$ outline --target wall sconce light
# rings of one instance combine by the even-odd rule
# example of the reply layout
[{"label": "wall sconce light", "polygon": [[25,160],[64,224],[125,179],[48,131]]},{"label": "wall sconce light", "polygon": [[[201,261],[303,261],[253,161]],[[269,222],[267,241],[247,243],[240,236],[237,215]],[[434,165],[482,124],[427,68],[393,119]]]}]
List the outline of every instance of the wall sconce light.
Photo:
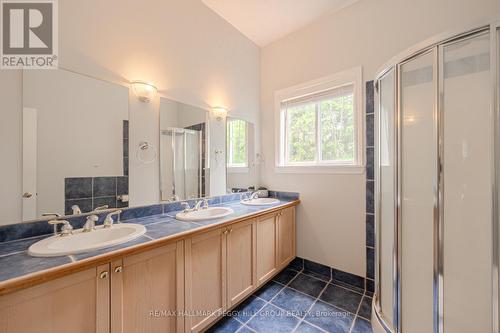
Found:
[{"label": "wall sconce light", "polygon": [[216,120],[220,121],[224,119],[227,115],[228,111],[227,108],[220,106],[218,107],[213,107],[212,110],[213,113],[216,118]]},{"label": "wall sconce light", "polygon": [[140,101],[145,102],[149,102],[155,96],[157,92],[157,88],[153,85],[149,83],[141,81],[132,81],[131,83],[132,89],[134,93],[138,98]]}]

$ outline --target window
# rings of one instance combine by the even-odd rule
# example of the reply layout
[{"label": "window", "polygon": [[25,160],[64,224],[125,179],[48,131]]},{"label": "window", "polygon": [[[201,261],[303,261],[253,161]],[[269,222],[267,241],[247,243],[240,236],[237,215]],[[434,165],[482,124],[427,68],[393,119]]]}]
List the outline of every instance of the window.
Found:
[{"label": "window", "polygon": [[361,93],[361,68],[352,70],[299,86],[287,89],[276,93],[277,122],[278,145],[277,168],[279,172],[330,172],[335,171],[362,172],[361,143],[361,130],[359,100]]},{"label": "window", "polygon": [[237,119],[228,119],[227,122],[227,168],[248,168],[247,140],[247,125],[245,121]]}]

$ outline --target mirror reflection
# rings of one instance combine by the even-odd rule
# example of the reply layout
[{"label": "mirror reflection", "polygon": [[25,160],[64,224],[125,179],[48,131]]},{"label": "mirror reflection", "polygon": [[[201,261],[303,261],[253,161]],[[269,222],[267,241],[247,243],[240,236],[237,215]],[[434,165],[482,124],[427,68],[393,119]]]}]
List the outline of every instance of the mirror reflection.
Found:
[{"label": "mirror reflection", "polygon": [[44,213],[75,214],[89,212],[100,206],[117,207],[128,207],[128,88],[64,70],[51,70],[49,71],[23,71],[22,136],[22,220],[31,220],[41,217]]},{"label": "mirror reflection", "polygon": [[227,180],[228,192],[242,192],[251,189],[255,189],[258,182],[258,172],[257,168],[258,156],[255,149],[255,129],[253,124],[244,120],[232,117],[227,117],[226,132],[226,150]]},{"label": "mirror reflection", "polygon": [[211,192],[207,176],[209,172],[207,154],[209,143],[207,133],[208,114],[206,110],[174,101],[161,97],[160,106],[160,189],[162,201],[174,201],[204,197]]},{"label": "mirror reflection", "polygon": [[[258,182],[258,169],[259,157],[256,153],[255,124],[242,119],[227,115],[227,110],[194,106],[163,97],[155,101],[141,101],[139,106],[130,102],[138,98],[128,86],[105,81],[62,69],[46,71],[19,71],[18,100],[15,109],[3,101],[10,123],[18,125],[19,142],[12,143],[22,156],[15,172],[21,176],[17,179],[19,192],[11,193],[11,200],[0,201],[0,207],[5,214],[0,215],[0,225],[40,219],[44,214],[77,215],[107,208],[122,208],[130,206],[145,205],[215,196],[255,189]],[[152,124],[144,121],[159,123],[159,138],[143,130]],[[146,174],[155,176],[155,186],[138,184]],[[135,117],[129,118],[129,105],[135,107]],[[7,182],[9,174],[4,172],[2,179]],[[129,188],[129,178],[136,181]]]}]

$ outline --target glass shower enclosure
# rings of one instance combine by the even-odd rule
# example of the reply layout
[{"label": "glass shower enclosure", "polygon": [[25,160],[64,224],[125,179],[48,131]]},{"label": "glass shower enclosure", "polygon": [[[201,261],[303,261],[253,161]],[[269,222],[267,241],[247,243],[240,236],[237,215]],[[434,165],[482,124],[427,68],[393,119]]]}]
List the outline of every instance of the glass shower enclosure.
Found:
[{"label": "glass shower enclosure", "polygon": [[500,133],[498,97],[499,63],[499,24],[491,24],[482,27],[428,42],[420,48],[416,47],[385,68],[375,81],[377,100],[377,206],[376,223],[377,249],[375,315],[387,332],[421,333],[425,332],[444,333],[499,332],[498,295],[499,236],[498,219],[498,198]]},{"label": "glass shower enclosure", "polygon": [[160,142],[161,155],[160,164],[160,188],[162,201],[175,201],[203,197],[205,192],[204,188],[203,175],[204,169],[202,165],[203,160],[202,155],[203,152],[201,131],[181,128],[170,128],[161,131]]}]

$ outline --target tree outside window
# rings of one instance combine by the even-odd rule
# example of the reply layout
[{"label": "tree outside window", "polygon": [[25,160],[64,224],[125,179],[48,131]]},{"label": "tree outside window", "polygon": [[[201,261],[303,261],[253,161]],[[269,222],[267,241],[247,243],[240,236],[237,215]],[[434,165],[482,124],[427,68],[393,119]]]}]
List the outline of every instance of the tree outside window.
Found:
[{"label": "tree outside window", "polygon": [[353,85],[333,89],[327,93],[322,92],[320,96],[312,96],[308,98],[302,98],[298,101],[291,100],[284,103],[282,109],[285,119],[284,139],[285,157],[285,165],[337,164],[342,165],[355,164],[355,121]]}]

